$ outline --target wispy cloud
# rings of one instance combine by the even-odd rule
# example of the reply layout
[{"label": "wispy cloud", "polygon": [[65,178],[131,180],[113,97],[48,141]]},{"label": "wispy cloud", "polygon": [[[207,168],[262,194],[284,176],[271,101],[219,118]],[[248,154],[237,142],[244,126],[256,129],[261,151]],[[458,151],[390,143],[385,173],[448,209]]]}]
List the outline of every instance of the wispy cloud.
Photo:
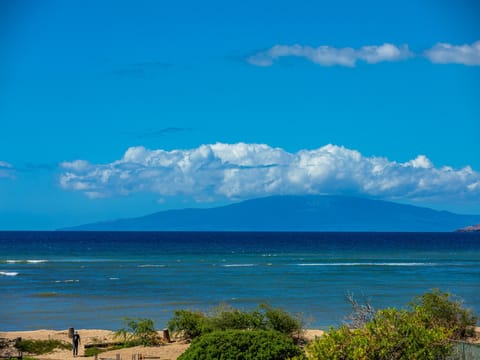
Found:
[{"label": "wispy cloud", "polygon": [[262,51],[248,57],[247,62],[256,66],[270,66],[278,59],[284,57],[301,57],[322,66],[340,66],[353,67],[360,60],[371,64],[388,61],[399,61],[407,59],[415,55],[409,49],[407,45],[398,46],[386,43],[378,46],[375,45],[362,47],[358,49],[354,49],[349,47],[343,48],[337,48],[329,46],[320,46],[315,48],[310,46],[297,45],[276,45],[266,51]]},{"label": "wispy cloud", "polygon": [[[354,67],[359,60],[370,64],[374,64],[382,62],[391,62],[407,60],[416,56],[407,45],[398,46],[390,43],[385,43],[381,45],[364,46],[358,49],[350,48],[352,47],[339,48],[328,46],[313,47],[305,45],[276,45],[264,51],[261,51],[247,57],[246,61],[252,65],[263,67],[267,67],[272,66],[274,62],[284,57],[300,57],[321,66],[337,66]],[[472,66],[476,66],[480,65],[480,40],[469,45],[468,44],[460,45],[454,45],[446,43],[439,43],[429,49],[422,52],[422,56],[435,64],[447,64],[452,63]]]},{"label": "wispy cloud", "polygon": [[13,178],[15,177],[14,173],[15,171],[13,165],[5,161],[1,161],[0,159],[0,178]]},{"label": "wispy cloud", "polygon": [[453,63],[474,66],[480,65],[480,40],[470,45],[465,44],[463,45],[454,45],[446,43],[439,43],[424,52],[424,56],[428,58],[432,63],[445,64]]},{"label": "wispy cloud", "polygon": [[480,202],[480,174],[469,167],[454,169],[450,167],[435,167],[426,156],[421,155],[407,162],[395,162],[382,157],[366,157],[357,151],[334,145],[327,145],[317,149],[300,151],[293,153],[263,144],[249,144],[243,143],[231,144],[218,143],[187,150],[150,150],[143,147],[133,147],[128,149],[121,159],[107,164],[93,164],[83,160],[62,163],[63,173],[60,178],[62,188],[82,192],[91,198],[124,195],[140,192],[151,192],[163,197],[182,195],[191,197],[198,201],[209,201],[223,199],[240,199],[279,194],[351,194],[371,196],[384,199],[411,200],[434,200],[461,199],[472,202]]}]

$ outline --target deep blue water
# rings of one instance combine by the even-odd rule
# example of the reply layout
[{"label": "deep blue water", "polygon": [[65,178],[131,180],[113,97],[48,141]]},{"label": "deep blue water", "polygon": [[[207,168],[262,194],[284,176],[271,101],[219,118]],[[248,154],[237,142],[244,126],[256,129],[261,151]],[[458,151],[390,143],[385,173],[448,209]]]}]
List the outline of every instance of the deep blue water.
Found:
[{"label": "deep blue water", "polygon": [[442,233],[187,233],[123,232],[0,232],[0,330],[17,330],[47,328],[63,329],[69,327],[119,329],[124,317],[145,317],[155,319],[158,328],[163,327],[175,309],[185,308],[207,310],[224,302],[247,310],[263,302],[295,312],[303,313],[310,326],[323,328],[340,323],[350,310],[344,296],[351,291],[358,298],[367,297],[376,308],[391,306],[403,307],[415,296],[433,288],[451,292],[463,298],[467,306],[480,314],[480,234]]}]

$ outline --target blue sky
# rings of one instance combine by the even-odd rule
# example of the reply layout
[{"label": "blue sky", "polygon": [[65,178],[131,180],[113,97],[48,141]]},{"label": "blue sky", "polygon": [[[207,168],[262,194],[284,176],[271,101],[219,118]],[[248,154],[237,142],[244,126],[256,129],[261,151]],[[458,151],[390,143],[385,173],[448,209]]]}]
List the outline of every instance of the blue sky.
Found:
[{"label": "blue sky", "polygon": [[282,194],[348,194],[396,201],[464,213],[480,213],[480,47],[479,4],[475,1],[240,1],[30,1],[16,2],[0,0],[0,229],[49,229],[114,218],[137,216],[160,210],[195,206],[208,207],[254,197]]}]

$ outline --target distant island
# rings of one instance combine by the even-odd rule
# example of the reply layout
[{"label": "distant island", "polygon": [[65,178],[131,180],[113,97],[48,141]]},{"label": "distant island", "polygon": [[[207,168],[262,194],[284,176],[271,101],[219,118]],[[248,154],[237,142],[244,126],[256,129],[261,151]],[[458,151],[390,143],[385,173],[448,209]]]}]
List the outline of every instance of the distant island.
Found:
[{"label": "distant island", "polygon": [[478,225],[469,226],[461,228],[456,230],[456,232],[480,232],[480,224],[476,224]]},{"label": "distant island", "polygon": [[387,232],[449,232],[480,222],[480,215],[462,215],[449,212],[385,201],[355,197],[311,195],[312,196],[274,196],[249,200],[225,206],[203,209],[194,208],[163,211],[140,217],[100,222],[59,229],[65,231],[305,231],[339,231],[364,232],[368,231]]}]

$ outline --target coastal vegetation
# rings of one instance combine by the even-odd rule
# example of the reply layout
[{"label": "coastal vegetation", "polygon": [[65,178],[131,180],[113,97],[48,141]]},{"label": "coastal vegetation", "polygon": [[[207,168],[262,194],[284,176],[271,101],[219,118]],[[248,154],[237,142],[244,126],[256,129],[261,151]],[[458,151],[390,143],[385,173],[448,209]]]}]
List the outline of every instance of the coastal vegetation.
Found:
[{"label": "coastal vegetation", "polygon": [[84,356],[94,356],[107,351],[116,350],[140,345],[147,346],[152,346],[159,345],[161,342],[156,331],[154,321],[146,318],[124,318],[124,327],[121,328],[114,333],[113,337],[120,341],[117,343],[113,343],[99,344],[95,346],[91,346],[85,347]]},{"label": "coastal vegetation", "polygon": [[129,318],[124,318],[125,326],[115,332],[115,337],[120,339],[125,347],[138,346],[136,345],[150,346],[158,344],[158,340],[157,333],[155,329],[155,325],[153,320],[144,318],[133,319]]},{"label": "coastal vegetation", "polygon": [[[452,340],[464,340],[473,335],[477,319],[470,310],[463,308],[462,302],[448,293],[436,289],[419,296],[415,297],[407,309],[400,310],[393,308],[380,310],[376,312],[360,326],[350,327],[346,325],[336,329],[331,329],[320,338],[316,339],[306,347],[305,352],[308,360],[362,360],[443,359],[452,354],[453,348]],[[359,307],[360,312],[365,312],[365,307]]]},{"label": "coastal vegetation", "polygon": [[288,336],[293,336],[300,337],[303,326],[303,321],[301,316],[291,314],[280,308],[274,308],[267,304],[260,304],[257,309],[250,311],[244,311],[225,305],[221,305],[208,314],[200,311],[180,310],[175,311],[173,318],[169,321],[167,325],[170,331],[179,332],[187,339],[194,339],[200,336],[213,332],[232,330],[262,330],[275,331]]},{"label": "coastal vegetation", "polygon": [[474,335],[474,328],[478,320],[470,310],[463,307],[462,301],[449,294],[436,289],[415,297],[405,309],[388,308],[376,311],[369,303],[360,304],[351,296],[347,296],[354,312],[347,318],[349,322],[338,328],[333,328],[301,348],[298,335],[302,332],[302,322],[300,318],[283,310],[264,305],[253,311],[245,311],[223,306],[208,314],[199,311],[179,310],[168,323],[170,330],[180,332],[185,338],[193,339],[191,346],[179,359],[183,360],[220,358],[231,359],[255,359],[338,360],[396,360],[409,359],[428,360],[445,359],[452,354],[455,340],[464,340]]},{"label": "coastal vegetation", "polygon": [[46,354],[51,352],[57,349],[71,349],[72,346],[69,343],[57,340],[33,340],[26,339],[16,342],[15,346],[19,351],[24,352],[29,354],[40,355]]},{"label": "coastal vegetation", "polygon": [[301,348],[294,344],[293,340],[289,337],[277,331],[269,330],[225,330],[211,332],[195,339],[185,353],[184,353],[177,359],[182,360],[233,359],[263,359],[278,360],[289,359],[303,354]]}]

